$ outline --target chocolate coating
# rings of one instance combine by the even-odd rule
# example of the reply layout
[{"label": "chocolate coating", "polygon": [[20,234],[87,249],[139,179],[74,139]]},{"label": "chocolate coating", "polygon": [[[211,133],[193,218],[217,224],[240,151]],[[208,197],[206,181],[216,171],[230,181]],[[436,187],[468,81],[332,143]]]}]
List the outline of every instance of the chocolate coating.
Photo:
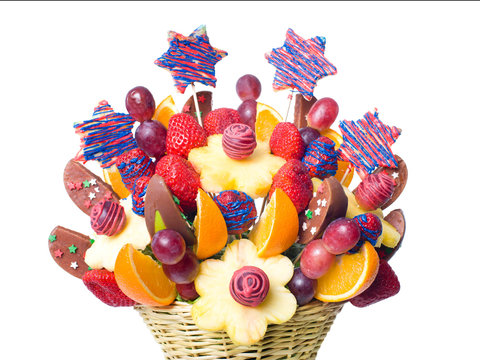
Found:
[{"label": "chocolate coating", "polygon": [[295,98],[294,117],[294,123],[298,129],[300,129],[308,126],[306,118],[311,107],[316,103],[317,99],[313,96],[311,100],[307,100],[300,94],[296,94]]},{"label": "chocolate coating", "polygon": [[260,305],[265,299],[268,293],[270,286],[267,274],[260,268],[253,266],[245,266],[234,272],[229,287],[231,296],[234,300],[242,305],[253,307]]},{"label": "chocolate coating", "polygon": [[329,177],[323,181],[321,185],[310,201],[306,210],[299,214],[299,237],[298,242],[302,244],[306,244],[315,239],[319,238],[329,223],[338,218],[345,217],[348,206],[348,199],[344,191],[342,186],[337,179],[333,177]]},{"label": "chocolate coating", "polygon": [[70,160],[65,167],[63,176],[65,189],[73,202],[86,214],[89,215],[93,206],[103,200],[108,200],[119,203],[120,198],[113,190],[111,186],[106,183],[80,163],[73,160]]},{"label": "chocolate coating", "polygon": [[109,201],[101,201],[93,207],[90,216],[92,229],[99,235],[103,235],[112,236],[121,231],[125,225],[125,221],[126,217],[125,212],[123,206],[117,203]]},{"label": "chocolate coating", "polygon": [[174,201],[171,193],[161,176],[154,174],[150,180],[147,189],[144,206],[146,226],[151,236],[155,235],[155,213],[158,211],[167,229],[171,229],[180,233],[188,245],[192,245],[196,243],[196,239],[193,232],[188,225],[186,221],[182,216],[180,210]]},{"label": "chocolate coating", "polygon": [[[201,118],[202,122],[203,122],[208,113],[212,110],[212,92],[208,91],[201,91],[196,93],[197,95],[199,110],[201,113]],[[196,112],[195,108],[195,104],[193,96],[191,96],[184,105],[181,112],[189,114],[196,119],[195,111]]]},{"label": "chocolate coating", "polygon": [[381,167],[375,170],[373,174],[384,172],[391,176],[395,182],[394,190],[391,198],[385,204],[380,207],[384,209],[391,205],[400,195],[403,191],[406,185],[408,177],[408,170],[405,162],[399,155],[394,155],[398,165],[399,166],[395,168]]},{"label": "chocolate coating", "polygon": [[246,158],[252,154],[257,146],[255,134],[250,126],[244,124],[236,123],[228,126],[225,130],[222,137],[222,146],[224,151],[227,156],[231,158],[236,160],[240,160]]},{"label": "chocolate coating", "polygon": [[392,196],[395,184],[393,178],[383,172],[376,174],[370,174],[365,177],[355,190],[355,197],[359,205],[366,210],[374,210],[385,204]]},{"label": "chocolate coating", "polygon": [[89,237],[85,235],[61,226],[57,226],[51,232],[48,245],[51,255],[54,260],[63,270],[76,277],[81,279],[88,270],[88,265],[85,263],[84,258],[85,252],[89,249],[92,244]]}]

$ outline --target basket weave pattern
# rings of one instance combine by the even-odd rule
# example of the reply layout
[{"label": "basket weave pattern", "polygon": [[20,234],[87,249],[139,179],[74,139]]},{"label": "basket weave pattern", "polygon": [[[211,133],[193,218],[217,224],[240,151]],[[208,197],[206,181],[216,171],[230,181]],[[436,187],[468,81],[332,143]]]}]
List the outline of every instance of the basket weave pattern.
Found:
[{"label": "basket weave pattern", "polygon": [[343,307],[343,303],[324,303],[315,300],[306,305],[298,308],[294,316],[287,323],[269,325],[264,338],[253,346],[238,346],[233,343],[225,332],[210,332],[199,329],[195,324],[190,314],[191,305],[183,302],[175,302],[172,306],[158,307],[136,306],[135,308],[143,318],[156,340],[163,348],[165,359],[172,360],[200,359],[205,360],[233,359],[238,360],[278,360],[282,359],[295,360],[314,360],[322,342],[326,336],[336,316]]}]

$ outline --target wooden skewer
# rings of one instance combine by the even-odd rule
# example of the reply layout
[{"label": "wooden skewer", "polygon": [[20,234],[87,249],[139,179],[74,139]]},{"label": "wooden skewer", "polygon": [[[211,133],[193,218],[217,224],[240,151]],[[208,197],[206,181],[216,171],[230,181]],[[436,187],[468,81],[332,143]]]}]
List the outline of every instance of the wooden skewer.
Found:
[{"label": "wooden skewer", "polygon": [[196,112],[195,113],[197,117],[199,124],[203,126],[202,120],[199,107],[197,96],[194,84],[193,82],[191,85],[192,86],[194,102]]},{"label": "wooden skewer", "polygon": [[289,112],[291,105],[293,97],[293,92],[291,92],[288,97],[289,100],[286,114],[285,119],[284,117],[283,121],[286,122],[289,114]]}]

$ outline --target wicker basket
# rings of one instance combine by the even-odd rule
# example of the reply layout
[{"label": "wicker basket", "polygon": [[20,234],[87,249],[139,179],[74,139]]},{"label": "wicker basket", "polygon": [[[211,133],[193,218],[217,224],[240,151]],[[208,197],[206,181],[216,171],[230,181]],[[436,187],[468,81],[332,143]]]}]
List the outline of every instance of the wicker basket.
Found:
[{"label": "wicker basket", "polygon": [[238,360],[259,359],[266,360],[278,360],[282,359],[297,360],[314,360],[322,342],[326,336],[336,316],[343,307],[343,303],[324,303],[315,300],[299,308],[291,320],[283,324],[277,325],[269,325],[265,337],[257,343],[251,346],[235,346],[225,332],[211,332],[200,330],[193,321],[190,314],[191,305],[181,302],[177,302],[170,306],[158,307],[136,306],[135,309],[140,313],[156,340],[162,347],[166,359],[171,360],[201,359],[206,360],[233,359]]}]

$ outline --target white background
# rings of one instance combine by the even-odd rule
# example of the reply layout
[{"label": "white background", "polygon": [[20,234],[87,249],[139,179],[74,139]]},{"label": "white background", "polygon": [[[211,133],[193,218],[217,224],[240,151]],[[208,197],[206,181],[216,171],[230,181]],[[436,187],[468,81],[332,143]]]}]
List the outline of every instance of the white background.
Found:
[{"label": "white background", "polygon": [[176,95],[170,74],[152,63],[168,49],[167,32],[173,30],[187,35],[200,24],[206,24],[211,44],[230,53],[215,67],[218,80],[214,95],[214,107],[237,107],[240,103],[233,88],[238,77],[248,72],[257,75],[264,86],[260,100],[286,113],[288,92],[273,93],[271,86],[275,69],[264,60],[264,53],[282,45],[289,26],[305,39],[318,35],[327,37],[326,56],[338,67],[338,74],[321,80],[315,90],[316,97],[331,96],[340,104],[339,119],[356,119],[377,107],[384,122],[404,129],[393,149],[407,161],[410,175],[406,191],[393,207],[402,207],[407,217],[407,234],[403,246],[391,263],[402,284],[400,295],[362,310],[346,304],[319,352],[319,359],[340,359],[478,358],[479,284],[478,185],[478,156],[480,60],[479,43],[479,3],[217,3],[0,3],[0,81],[1,153],[2,224],[0,286],[0,328],[8,333],[1,339],[0,357],[64,359],[162,359],[161,351],[134,310],[107,307],[91,295],[79,280],[62,271],[52,260],[47,249],[47,234],[58,224],[89,233],[89,220],[70,201],[62,186],[63,165],[78,152],[79,141],[71,124],[89,118],[98,100],[107,99],[116,111],[123,112],[125,92],[137,85],[149,87],[158,102],[173,93],[179,108],[190,94]]}]

